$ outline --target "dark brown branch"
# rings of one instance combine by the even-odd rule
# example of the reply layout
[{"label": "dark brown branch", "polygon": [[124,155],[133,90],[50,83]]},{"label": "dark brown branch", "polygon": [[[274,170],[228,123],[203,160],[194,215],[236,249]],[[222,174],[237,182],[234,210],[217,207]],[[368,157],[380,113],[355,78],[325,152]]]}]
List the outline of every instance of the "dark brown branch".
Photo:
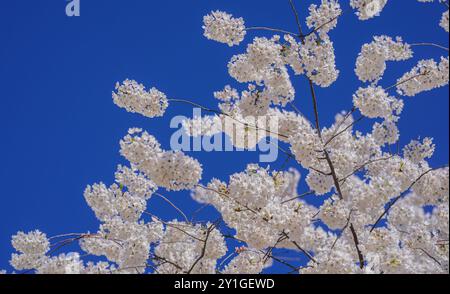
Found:
[{"label": "dark brown branch", "polygon": [[[341,200],[344,200],[339,180],[337,176],[335,168],[328,151],[325,147],[323,151],[324,156],[329,166],[333,180],[336,192]],[[308,80],[313,103],[316,129],[319,137],[323,144],[323,139],[321,131],[320,124],[318,108],[318,104],[313,82],[309,77]],[[303,45],[305,43],[305,39],[302,30],[301,25],[298,18],[298,14],[292,1],[293,0],[289,0],[293,11],[296,16],[296,18],[300,34],[300,38]],[[360,261],[364,261],[364,257],[359,249],[359,242],[355,231],[353,230],[354,234],[353,237],[355,245],[357,249],[358,255],[360,257]],[[362,266],[364,266],[364,262],[361,262]],[[353,224],[350,225],[353,227]]]},{"label": "dark brown branch", "polygon": [[286,240],[286,236],[285,235],[281,235],[278,239],[275,244],[268,249],[263,258],[265,264],[271,255],[273,251],[282,241]]},{"label": "dark brown branch", "polygon": [[300,33],[300,38],[304,39],[304,35],[302,29],[301,23],[299,17],[298,11],[296,9],[294,4],[292,0],[289,0],[291,8],[295,16],[296,21],[298,29]]},{"label": "dark brown branch", "polygon": [[300,246],[296,241],[290,240],[290,238],[288,234],[284,232],[282,234],[299,250],[306,255],[309,259],[315,263],[318,263],[310,253],[309,253]]},{"label": "dark brown branch", "polygon": [[358,237],[355,229],[352,223],[350,224],[350,228],[354,241],[354,242],[357,252],[360,264],[360,268],[363,269],[365,265],[365,262],[364,257],[359,247],[360,244],[359,243]]},{"label": "dark brown branch", "polygon": [[309,191],[307,192],[302,194],[290,199],[283,201],[282,204],[283,204],[293,201],[297,199],[303,198],[303,197],[311,195],[315,193],[314,191]]},{"label": "dark brown branch", "polygon": [[355,124],[364,119],[364,117],[362,116],[350,124],[348,126],[338,133],[334,135],[328,140],[326,142],[324,145],[326,147],[328,145],[336,138],[347,131],[349,129],[355,125]]},{"label": "dark brown branch", "polygon": [[215,228],[218,222],[217,220],[214,224],[213,224],[207,229],[205,238],[203,241],[204,244],[200,255],[195,261],[192,265],[190,269],[186,272],[186,274],[190,274],[198,263],[202,260],[205,255],[206,251],[207,243],[210,236],[210,235]]}]

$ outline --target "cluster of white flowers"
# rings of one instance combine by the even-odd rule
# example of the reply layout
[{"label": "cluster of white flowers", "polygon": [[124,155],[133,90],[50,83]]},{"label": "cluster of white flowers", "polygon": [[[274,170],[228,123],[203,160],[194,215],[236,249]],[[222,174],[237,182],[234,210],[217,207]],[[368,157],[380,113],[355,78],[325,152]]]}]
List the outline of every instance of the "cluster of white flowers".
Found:
[{"label": "cluster of white flowers", "polygon": [[326,34],[332,29],[336,27],[337,23],[337,19],[342,12],[339,2],[336,0],[322,0],[321,4],[318,8],[317,5],[313,4],[309,7],[310,14],[307,18],[306,21],[309,28],[313,28],[319,31],[320,34]]},{"label": "cluster of white flowers", "polygon": [[316,34],[312,34],[305,38],[304,45],[300,49],[300,57],[302,61],[304,70],[309,78],[317,85],[324,87],[328,87],[336,81],[339,75],[339,70],[336,69],[335,58],[333,43],[328,35],[317,36]]},{"label": "cluster of white flowers", "polygon": [[449,10],[447,10],[447,11],[443,13],[440,23],[440,26],[447,32],[449,32]]},{"label": "cluster of white flowers", "polygon": [[358,16],[360,20],[367,20],[380,15],[381,12],[384,8],[387,3],[388,0],[350,0],[350,4],[352,8],[357,10],[356,15]]},{"label": "cluster of white flowers", "polygon": [[[246,242],[251,249],[258,250],[263,250],[277,243],[277,240],[283,232],[289,233],[290,239],[302,243],[302,231],[311,224],[312,216],[317,212],[314,208],[299,200],[284,202],[296,197],[298,183],[300,176],[298,172],[294,170],[287,172],[279,172],[275,171],[271,173],[267,170],[257,165],[249,165],[244,172],[231,175],[228,184],[215,179],[210,182],[206,187],[198,187],[193,195],[194,199],[202,203],[212,204],[221,214],[226,224],[236,230],[236,238]],[[288,241],[279,246],[292,249],[293,245]]]},{"label": "cluster of white flowers", "polygon": [[264,253],[253,250],[248,249],[238,254],[239,255],[234,258],[232,260],[226,267],[223,272],[225,274],[258,274],[262,272],[266,268],[271,266],[273,264],[270,262],[265,262]]},{"label": "cluster of white flowers", "polygon": [[401,113],[403,109],[403,101],[390,96],[386,92],[382,87],[370,86],[366,88],[361,88],[357,91],[353,97],[353,101],[356,108],[358,108],[363,115],[370,118],[383,118],[390,121],[395,121]]},{"label": "cluster of white flowers", "polygon": [[435,150],[435,146],[433,143],[433,139],[431,138],[425,138],[422,143],[413,139],[408,145],[404,147],[403,152],[405,157],[415,163],[419,163],[420,162],[426,158],[431,158]]},{"label": "cluster of white flowers", "polygon": [[156,272],[164,274],[179,274],[183,273],[202,274],[216,274],[217,265],[217,260],[224,256],[227,251],[225,240],[220,231],[215,228],[214,224],[196,225],[174,221],[166,224],[166,228],[162,237],[158,245],[155,249],[156,258],[165,261],[165,262],[156,268]]},{"label": "cluster of white flowers", "polygon": [[127,110],[129,112],[138,113],[150,118],[163,116],[168,106],[168,101],[166,95],[155,88],[152,88],[148,91],[145,90],[145,86],[136,82],[136,81],[127,79],[122,84],[116,83],[116,92],[113,92],[113,100],[116,105]]},{"label": "cluster of white flowers", "polygon": [[[449,197],[449,167],[445,168],[442,168],[425,174],[413,187],[413,191],[418,195],[423,198],[421,204],[426,205],[448,205]],[[443,219],[442,221],[444,222],[447,220]]]},{"label": "cluster of white flowers", "polygon": [[37,230],[26,234],[23,232],[19,232],[12,237],[12,244],[14,248],[20,253],[18,254],[14,253],[11,258],[11,264],[15,269],[20,270],[35,268],[39,267],[42,263],[45,258],[45,254],[50,250],[50,244],[48,239],[45,234]]},{"label": "cluster of white flowers", "polygon": [[219,116],[215,115],[213,116],[194,117],[193,119],[187,119],[182,122],[183,127],[186,134],[188,134],[193,137],[208,136],[212,136],[219,133],[223,132],[222,120]]},{"label": "cluster of white flowers", "polygon": [[225,89],[221,91],[214,92],[214,97],[217,99],[225,102],[233,100],[239,99],[239,94],[237,90],[233,88],[229,85],[227,85],[223,88]]},{"label": "cluster of white flowers", "polygon": [[387,144],[391,145],[395,143],[399,140],[399,131],[397,126],[395,122],[391,121],[384,121],[381,123],[376,122],[373,126],[372,134],[373,138],[378,145],[383,146]]},{"label": "cluster of white flowers", "polygon": [[242,104],[242,108],[248,112],[252,112],[248,105],[253,105],[252,109],[258,109],[263,110],[253,114],[261,114],[264,110],[266,111],[271,103],[284,106],[294,99],[295,91],[291,83],[289,75],[281,54],[283,46],[278,43],[280,37],[276,36],[271,39],[263,38],[255,38],[252,44],[248,44],[247,53],[234,56],[229,63],[228,67],[230,75],[239,82],[244,83],[249,83],[253,82],[264,86],[263,90],[256,89],[256,86],[251,86],[248,91],[243,93],[241,99],[238,103]]},{"label": "cluster of white flowers", "polygon": [[243,40],[246,34],[245,21],[241,18],[233,18],[232,15],[226,13],[221,11],[216,11],[204,17],[204,36],[210,39],[223,43],[228,44],[230,47],[235,45],[239,45]]},{"label": "cluster of white flowers", "polygon": [[158,187],[162,187],[172,191],[176,191],[194,188],[196,184],[200,181],[202,174],[202,169],[201,165],[197,160],[185,155],[181,152],[163,151],[156,138],[146,132],[142,132],[142,130],[131,129],[128,135],[123,138],[120,143],[121,148],[120,153],[134,166],[150,178]]},{"label": "cluster of white flowers", "polygon": [[318,158],[323,147],[319,139],[316,131],[309,125],[303,124],[296,131],[289,140],[291,144],[291,150],[300,164],[305,167],[311,167],[315,166],[319,164]]},{"label": "cluster of white flowers", "polygon": [[[275,260],[288,264],[274,256],[273,248],[295,250],[309,258],[306,266],[297,270],[301,273],[449,273],[449,167],[431,168],[428,162],[436,149],[432,138],[413,140],[401,150],[400,142],[394,153],[390,145],[399,142],[400,132],[397,124],[404,107],[403,101],[390,95],[388,91],[396,86],[399,94],[409,96],[447,85],[449,81],[448,57],[442,57],[440,64],[432,60],[423,60],[389,89],[378,86],[388,61],[400,61],[412,58],[411,46],[398,37],[376,36],[371,43],[364,44],[357,60],[355,72],[360,81],[372,83],[361,87],[353,94],[353,111],[338,113],[330,126],[319,129],[318,114],[315,126],[294,107],[295,112],[281,108],[294,101],[295,91],[290,79],[288,66],[297,75],[305,75],[309,82],[326,88],[338,79],[333,43],[328,33],[337,26],[337,21],[342,12],[338,0],[322,0],[320,5],[311,4],[306,22],[312,31],[305,35],[288,34],[271,38],[257,37],[248,45],[245,53],[233,56],[228,65],[229,74],[238,82],[248,84],[242,92],[229,85],[214,93],[220,108],[213,115],[185,120],[182,124],[185,132],[194,137],[226,133],[235,147],[250,149],[269,135],[290,146],[283,151],[306,171],[305,182],[310,191],[299,195],[300,172],[292,168],[278,171],[252,163],[244,170],[230,175],[228,180],[211,179],[206,185],[200,184],[203,171],[199,162],[181,152],[165,151],[155,137],[139,128],[132,128],[120,142],[120,154],[129,161],[129,166],[118,165],[114,182],[110,187],[101,182],[87,187],[84,194],[85,199],[101,223],[96,233],[62,235],[49,238],[38,230],[27,234],[20,232],[11,239],[16,252],[11,256],[11,264],[17,270],[32,270],[40,274],[54,273],[107,274],[118,273],[205,274],[222,273],[227,274],[260,273]],[[114,103],[130,112],[152,117],[162,116],[168,105],[166,95],[153,88],[149,91],[135,81],[127,80],[113,92]],[[204,17],[205,37],[231,46],[240,44],[246,34],[244,20],[235,18],[224,12],[216,11]],[[157,192],[158,187],[171,191],[189,190],[193,199],[204,206],[213,206],[222,216],[217,222],[195,222],[166,197]],[[388,0],[351,0],[350,4],[362,21],[380,14]],[[146,209],[156,195],[170,204],[185,219],[164,221]],[[76,241],[87,255],[105,257],[107,261],[84,263],[81,254],[72,252],[51,256],[53,249]],[[353,117],[357,109],[364,117],[381,120],[373,122],[369,133],[356,130],[357,120]],[[263,126],[251,116],[275,117],[277,130]],[[324,201],[318,207],[307,204],[307,195],[314,195]],[[228,238],[240,243],[236,250],[229,249]],[[448,10],[440,25],[448,30]],[[235,123],[242,124],[243,128],[235,128]]]},{"label": "cluster of white flowers", "polygon": [[97,256],[103,256],[107,257],[109,261],[113,262],[118,265],[118,270],[122,273],[140,273],[145,271],[146,265],[150,255],[150,245],[158,242],[161,238],[163,234],[163,224],[154,218],[152,222],[146,223],[142,221],[136,222],[128,222],[118,218],[116,218],[101,225],[98,233],[82,239],[80,243],[81,248],[88,253]]},{"label": "cluster of white flowers", "polygon": [[406,60],[412,57],[413,53],[409,45],[403,42],[399,36],[394,41],[391,37],[385,36],[375,36],[373,42],[366,44],[364,44],[358,57],[356,63],[356,67],[355,71],[359,79],[364,82],[374,82],[380,79],[383,75],[386,69],[386,61],[399,61]]},{"label": "cluster of white flowers", "polygon": [[336,69],[334,47],[328,33],[337,26],[338,17],[341,15],[342,11],[338,2],[333,0],[324,0],[319,7],[313,4],[309,7],[310,14],[306,20],[307,24],[314,31],[301,38],[301,42],[297,42],[292,35],[285,35],[285,39],[286,43],[283,48],[283,56],[286,64],[289,64],[297,75],[306,74],[308,78],[316,84],[322,87],[328,87],[336,81],[339,75],[339,70]]},{"label": "cluster of white flowers", "polygon": [[431,59],[419,61],[417,65],[413,69],[402,76],[398,81],[397,92],[401,95],[410,96],[414,96],[422,92],[445,86],[449,84],[449,56],[445,57],[441,57],[441,60],[439,64],[435,61]]}]

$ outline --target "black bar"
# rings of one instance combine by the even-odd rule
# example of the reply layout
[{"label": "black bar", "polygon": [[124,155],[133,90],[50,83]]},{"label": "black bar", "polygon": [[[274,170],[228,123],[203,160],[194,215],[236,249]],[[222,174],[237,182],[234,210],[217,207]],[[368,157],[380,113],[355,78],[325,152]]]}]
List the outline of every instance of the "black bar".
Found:
[{"label": "black bar", "polygon": [[126,289],[128,294],[135,290],[171,290],[176,292],[190,290],[201,293],[216,290],[226,291],[240,289],[247,291],[256,290],[260,291],[265,290],[277,291],[282,290],[310,291],[327,290],[336,293],[343,291],[349,291],[363,294],[368,291],[387,291],[401,294],[407,291],[415,291],[422,287],[429,293],[436,291],[440,293],[449,288],[447,283],[448,275],[442,275],[345,275],[240,275],[236,276],[228,275],[112,275],[101,276],[97,275],[41,275],[0,275],[0,293],[17,293],[13,291],[29,289],[56,290],[61,291],[72,290],[79,291],[106,290],[116,290],[120,288]]}]

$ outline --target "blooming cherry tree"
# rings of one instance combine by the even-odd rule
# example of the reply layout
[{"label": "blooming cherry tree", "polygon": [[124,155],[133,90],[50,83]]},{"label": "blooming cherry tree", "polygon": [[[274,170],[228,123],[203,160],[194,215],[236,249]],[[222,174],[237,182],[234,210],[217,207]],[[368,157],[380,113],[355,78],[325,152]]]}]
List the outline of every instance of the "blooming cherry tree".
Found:
[{"label": "blooming cherry tree", "polygon": [[[297,22],[296,32],[266,27],[247,27],[243,18],[237,18],[225,12],[215,11],[204,17],[204,37],[231,46],[238,46],[253,32],[262,30],[274,33],[272,37],[255,37],[241,53],[232,57],[228,65],[229,75],[239,84],[244,84],[246,89],[241,92],[229,85],[214,93],[219,108],[212,110],[187,100],[173,99],[155,88],[147,89],[136,81],[128,80],[117,84],[112,95],[114,103],[125,110],[151,118],[163,116],[170,103],[183,103],[210,111],[211,115],[184,120],[183,126],[187,134],[196,137],[224,133],[233,137],[233,131],[223,127],[225,119],[232,119],[246,127],[237,135],[248,139],[251,133],[262,131],[260,126],[249,123],[248,116],[268,116],[278,118],[277,130],[263,129],[264,138],[273,137],[291,146],[282,153],[307,171],[304,177],[309,190],[298,194],[298,185],[303,175],[295,169],[275,170],[252,163],[243,171],[230,175],[227,181],[215,179],[202,184],[203,167],[199,161],[179,151],[163,150],[156,137],[139,128],[131,128],[120,142],[120,154],[129,162],[129,166],[118,166],[113,184],[95,183],[86,188],[84,197],[100,222],[99,231],[48,237],[41,231],[21,232],[12,237],[12,244],[16,251],[11,258],[11,265],[18,271],[41,273],[140,273],[191,274],[195,273],[258,274],[275,262],[282,263],[291,269],[291,273],[449,273],[449,167],[431,167],[427,160],[433,156],[435,148],[432,138],[413,140],[403,148],[398,144],[400,133],[397,125],[406,102],[402,99],[449,84],[449,64],[448,49],[438,44],[426,43],[410,43],[398,36],[375,35],[372,41],[362,45],[360,54],[355,57],[355,74],[361,82],[356,88],[349,111],[337,113],[334,124],[324,127],[320,126],[318,100],[315,87],[327,88],[339,78],[333,41],[329,33],[338,26],[339,19],[346,14],[337,0],[322,0],[319,5],[311,4],[306,22],[309,31],[305,31],[294,3],[289,2]],[[213,206],[221,215],[221,219],[198,223],[158,191],[162,188],[168,191],[184,191],[202,205]],[[415,46],[432,46],[444,53],[440,60],[418,60],[417,65],[400,77],[395,85],[383,85],[382,79],[391,62],[400,62],[413,58]],[[292,103],[297,95],[292,83],[293,78],[306,78],[313,105],[314,121],[309,121]],[[385,0],[350,0],[350,6],[361,21],[377,17],[389,3]],[[147,211],[147,200],[158,196],[179,212],[180,218],[168,222]],[[289,249],[307,258],[307,263],[299,267],[272,254],[275,248]],[[366,133],[356,130],[357,122],[374,118],[372,130]],[[59,249],[75,242],[79,242],[81,253],[56,253]],[[448,6],[441,19],[436,21],[436,27],[449,32]],[[303,199],[307,194],[323,198],[323,204],[317,207],[309,204]],[[105,261],[95,263],[82,261],[85,255],[105,257]],[[232,250],[227,246],[227,239],[238,241],[242,246]],[[231,140],[236,146],[251,149],[249,139],[242,145],[236,140]],[[224,227],[232,228],[235,233],[229,235]]]}]

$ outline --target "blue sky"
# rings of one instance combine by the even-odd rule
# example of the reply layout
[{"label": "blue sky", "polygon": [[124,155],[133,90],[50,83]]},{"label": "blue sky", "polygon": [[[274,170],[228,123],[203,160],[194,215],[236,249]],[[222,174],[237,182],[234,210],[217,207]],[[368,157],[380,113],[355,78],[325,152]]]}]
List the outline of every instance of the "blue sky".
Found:
[{"label": "blue sky", "polygon": [[[111,95],[115,82],[130,78],[159,89],[172,98],[189,99],[210,107],[217,106],[211,94],[227,84],[237,85],[228,75],[226,65],[232,55],[242,52],[246,47],[232,47],[206,40],[202,35],[202,16],[213,10],[222,10],[244,17],[248,26],[268,26],[295,31],[295,22],[287,0],[205,1],[81,0],[81,17],[68,18],[65,14],[66,0],[16,1],[0,1],[0,80],[1,85],[0,128],[1,132],[0,147],[0,269],[12,270],[7,263],[11,252],[10,237],[19,230],[41,229],[50,236],[64,233],[97,231],[98,223],[82,195],[86,185],[101,181],[111,184],[117,164],[125,163],[119,154],[119,141],[130,127],[141,127],[155,135],[165,148],[169,148],[170,137],[173,132],[169,127],[170,119],[176,114],[190,115],[193,111],[185,105],[171,105],[164,118],[150,120],[117,108],[112,102]],[[332,123],[335,113],[352,108],[352,94],[360,85],[353,71],[356,58],[362,44],[370,41],[373,35],[402,36],[407,43],[434,42],[448,47],[448,34],[437,25],[446,7],[439,4],[425,4],[412,0],[389,2],[381,16],[362,23],[351,12],[342,16],[337,27],[331,34],[336,49],[337,65],[341,72],[339,80],[330,88],[317,90],[322,126]],[[402,145],[420,137],[434,137],[437,148],[430,164],[437,166],[448,163],[449,143],[448,87],[405,99],[405,108],[399,125]],[[243,170],[248,163],[259,161],[257,153],[192,153],[204,166],[204,183],[215,177],[226,180],[230,174]],[[431,47],[416,47],[414,60],[400,63],[390,63],[382,84],[389,87],[420,59],[438,58],[447,52]],[[307,117],[312,118],[312,107],[305,78],[292,77],[297,93],[295,104]],[[166,194],[189,215],[200,206],[190,199],[189,192]],[[167,219],[175,218],[177,213],[163,202],[153,199],[148,208]],[[295,1],[303,20],[306,16],[307,4],[319,1]],[[205,219],[217,217],[212,209],[208,209],[199,217]],[[271,167],[280,167],[285,159],[281,156]],[[344,10],[349,10],[348,0],[341,0]],[[365,131],[370,121],[365,121],[358,128]],[[246,43],[257,34],[253,32],[247,35]],[[268,272],[282,270],[278,266]],[[307,188],[302,184],[299,193]]]}]

